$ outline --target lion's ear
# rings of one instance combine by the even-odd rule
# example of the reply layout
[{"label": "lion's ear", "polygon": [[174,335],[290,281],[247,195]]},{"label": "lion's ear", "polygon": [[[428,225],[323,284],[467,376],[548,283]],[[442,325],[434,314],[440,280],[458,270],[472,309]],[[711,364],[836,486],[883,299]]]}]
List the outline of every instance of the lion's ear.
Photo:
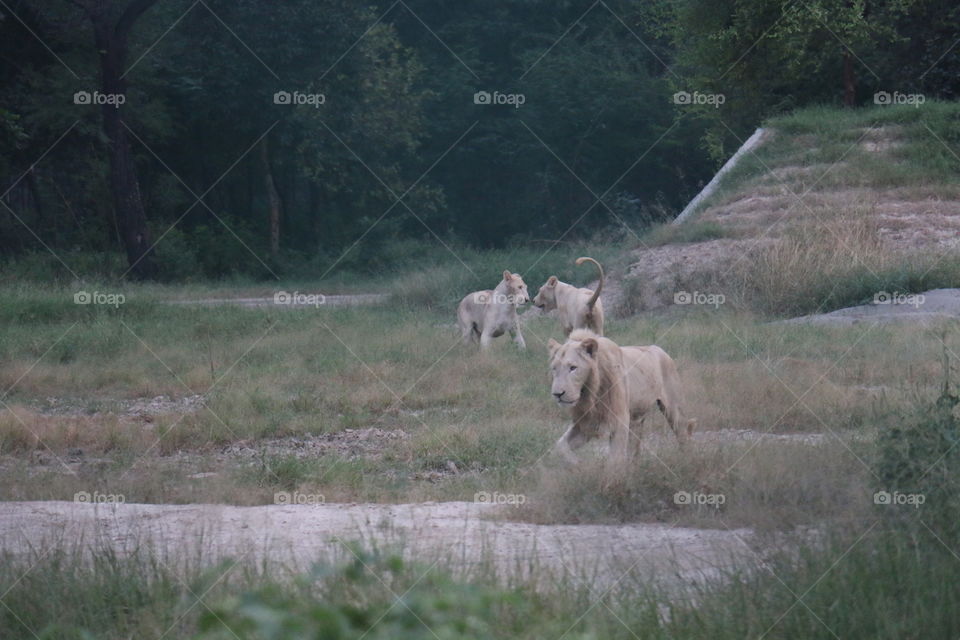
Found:
[{"label": "lion's ear", "polygon": [[596,353],[598,349],[598,343],[596,339],[592,338],[586,338],[581,343],[581,348],[588,356],[593,357]]},{"label": "lion's ear", "polygon": [[549,339],[547,344],[549,352],[551,356],[561,347],[561,344],[555,340],[551,338]]},{"label": "lion's ear", "polygon": [[555,276],[550,276],[547,282],[547,286],[551,287],[555,287],[556,286],[558,282],[558,278]]},{"label": "lion's ear", "polygon": [[509,281],[512,277],[511,271],[507,270],[506,269],[503,273],[503,278],[505,281]]}]

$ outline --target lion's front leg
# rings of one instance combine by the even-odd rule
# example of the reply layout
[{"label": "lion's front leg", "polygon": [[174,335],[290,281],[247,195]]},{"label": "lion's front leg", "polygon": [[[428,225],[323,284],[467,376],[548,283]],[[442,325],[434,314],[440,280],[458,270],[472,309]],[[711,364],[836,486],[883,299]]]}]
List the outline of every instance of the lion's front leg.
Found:
[{"label": "lion's front leg", "polygon": [[615,462],[622,463],[628,462],[630,458],[630,434],[629,423],[624,424],[617,424],[610,435],[608,443],[609,449],[610,459]]},{"label": "lion's front leg", "polygon": [[581,448],[587,441],[576,424],[572,424],[560,438],[553,449],[571,464],[576,464],[580,461],[574,453],[575,450]]},{"label": "lion's front leg", "polygon": [[621,410],[616,411],[609,426],[610,431],[608,440],[610,459],[614,466],[629,462],[631,457],[630,445],[631,434],[630,431],[630,413],[627,407],[623,406]]},{"label": "lion's front leg", "polygon": [[526,347],[525,342],[520,329],[519,323],[515,323],[513,327],[510,332],[513,339],[516,344],[521,350],[525,350]]},{"label": "lion's front leg", "polygon": [[490,326],[485,326],[481,334],[480,339],[480,345],[482,351],[487,351],[491,347],[493,338],[493,331],[488,327]]}]

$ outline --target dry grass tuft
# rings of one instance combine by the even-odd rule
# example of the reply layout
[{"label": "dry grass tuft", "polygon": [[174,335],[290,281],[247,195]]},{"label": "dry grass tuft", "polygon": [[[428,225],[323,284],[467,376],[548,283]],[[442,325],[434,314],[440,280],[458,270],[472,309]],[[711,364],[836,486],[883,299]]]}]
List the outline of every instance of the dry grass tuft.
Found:
[{"label": "dry grass tuft", "polygon": [[760,529],[781,529],[833,519],[853,518],[869,510],[872,492],[867,490],[868,471],[853,453],[859,446],[829,438],[818,444],[806,442],[700,439],[681,449],[669,437],[646,438],[643,449],[626,471],[613,478],[604,458],[585,458],[572,473],[569,468],[555,467],[542,471],[523,508],[523,517],[535,522],[586,523],[646,520],[682,526],[721,528],[748,526]]}]

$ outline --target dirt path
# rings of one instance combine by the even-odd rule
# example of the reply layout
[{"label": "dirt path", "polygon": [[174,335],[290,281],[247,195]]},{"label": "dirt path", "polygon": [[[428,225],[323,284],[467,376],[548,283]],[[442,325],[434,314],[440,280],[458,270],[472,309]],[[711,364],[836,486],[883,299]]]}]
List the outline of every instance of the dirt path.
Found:
[{"label": "dirt path", "polygon": [[316,293],[308,293],[293,292],[297,295],[284,292],[285,296],[275,297],[221,298],[209,298],[189,300],[170,300],[169,304],[175,304],[205,306],[232,305],[247,307],[257,307],[276,306],[280,308],[298,308],[320,306],[349,306],[382,303],[390,297],[386,294],[349,294],[327,295]]},{"label": "dirt path", "polygon": [[495,516],[510,507],[463,502],[391,505],[365,504],[282,505],[247,507],[215,505],[90,504],[57,501],[0,503],[0,549],[21,556],[34,550],[79,543],[86,546],[106,545],[124,553],[144,545],[160,551],[164,560],[204,558],[205,563],[226,556],[245,561],[276,563],[303,570],[319,559],[341,560],[351,555],[346,544],[359,541],[372,548],[399,544],[405,555],[467,571],[492,561],[500,576],[549,576],[589,581],[597,588],[612,585],[628,571],[635,576],[665,580],[672,586],[684,586],[717,576],[727,567],[758,562],[748,545],[754,537],[749,530],[723,531],[680,528],[653,524],[605,525],[537,525],[505,521]]}]

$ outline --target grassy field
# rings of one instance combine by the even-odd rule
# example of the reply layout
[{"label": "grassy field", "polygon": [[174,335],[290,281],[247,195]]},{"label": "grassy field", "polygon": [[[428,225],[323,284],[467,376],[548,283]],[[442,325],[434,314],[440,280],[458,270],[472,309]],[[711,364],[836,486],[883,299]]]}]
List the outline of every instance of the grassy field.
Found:
[{"label": "grassy field", "polygon": [[[75,305],[72,286],[5,286],[0,309],[3,401],[10,409],[0,416],[0,497],[6,500],[71,499],[77,491],[123,494],[128,502],[270,504],[277,490],[298,490],[338,501],[472,500],[477,491],[523,493],[528,501],[515,517],[539,523],[650,521],[699,527],[750,527],[776,538],[797,531],[817,531],[814,541],[765,558],[764,571],[743,571],[682,598],[630,572],[606,595],[578,583],[534,584],[405,563],[385,552],[299,577],[216,558],[197,558],[186,566],[167,564],[147,550],[130,558],[103,549],[83,556],[82,548],[40,549],[32,560],[6,558],[0,563],[1,625],[13,637],[85,638],[171,637],[242,638],[366,637],[545,637],[666,638],[825,637],[899,638],[918,628],[931,638],[957,630],[953,511],[955,492],[943,492],[937,505],[891,520],[871,499],[878,487],[917,487],[895,481],[902,465],[896,451],[925,452],[934,478],[958,478],[951,446],[957,434],[954,421],[933,444],[904,429],[941,391],[944,353],[960,352],[953,327],[924,330],[898,325],[831,328],[769,323],[765,316],[724,308],[689,308],[610,321],[606,333],[622,344],[658,343],[676,358],[688,390],[688,412],[699,419],[700,438],[681,451],[657,418],[645,449],[624,481],[608,484],[601,461],[587,456],[576,475],[546,455],[568,418],[549,398],[545,342],[562,336],[555,318],[533,317],[524,326],[526,353],[501,338],[487,356],[459,343],[451,308],[417,306],[405,297],[383,306],[346,308],[202,307],[167,304],[184,293],[155,286],[125,286],[122,306]],[[372,455],[299,455],[292,441],[341,437],[369,427],[405,435],[376,446]],[[678,490],[723,494],[722,509],[682,509],[672,498]],[[741,429],[800,438],[758,441],[724,437]],[[161,396],[164,410],[129,413],[130,402]],[[239,445],[254,453],[244,458],[223,453]]]},{"label": "grassy field", "polygon": [[[660,505],[676,491],[708,486],[742,497],[725,514],[732,524],[783,526],[845,511],[868,478],[858,460],[868,458],[874,434],[892,421],[917,393],[930,395],[941,375],[940,357],[945,348],[960,351],[955,335],[900,327],[823,328],[764,323],[750,315],[720,309],[612,320],[606,333],[623,344],[660,344],[678,361],[687,389],[689,413],[699,419],[699,432],[741,430],[825,437],[825,446],[736,442],[681,451],[667,438],[637,466],[636,486],[597,504],[601,481],[565,486],[563,470],[554,477],[548,450],[564,428],[567,416],[550,401],[546,368],[546,340],[563,337],[554,318],[533,317],[523,326],[529,349],[521,353],[504,338],[488,356],[460,343],[451,311],[415,310],[402,302],[374,307],[292,309],[182,306],[165,303],[163,289],[127,287],[122,306],[75,305],[69,289],[6,288],[0,349],[6,364],[0,376],[7,411],[0,415],[0,454],[6,480],[0,489],[3,499],[71,499],[77,490],[125,494],[127,501],[268,504],[279,489],[321,493],[331,501],[401,501],[469,499],[481,489],[543,494],[527,515],[540,522],[681,518]],[[369,427],[402,434],[366,456],[301,456],[289,442],[306,438],[336,438]],[[162,396],[170,407],[132,414],[123,409],[138,399]],[[224,454],[232,445],[252,450],[247,458]],[[650,434],[667,432],[659,416]],[[70,464],[76,448],[82,450],[81,465]],[[782,474],[784,465],[797,469],[796,476]],[[814,459],[824,466],[810,474]]]}]

